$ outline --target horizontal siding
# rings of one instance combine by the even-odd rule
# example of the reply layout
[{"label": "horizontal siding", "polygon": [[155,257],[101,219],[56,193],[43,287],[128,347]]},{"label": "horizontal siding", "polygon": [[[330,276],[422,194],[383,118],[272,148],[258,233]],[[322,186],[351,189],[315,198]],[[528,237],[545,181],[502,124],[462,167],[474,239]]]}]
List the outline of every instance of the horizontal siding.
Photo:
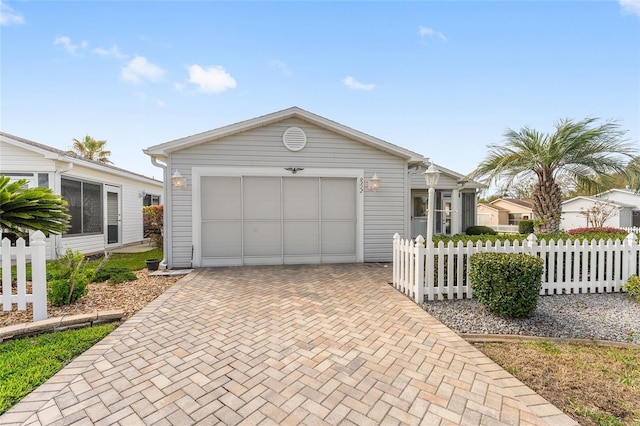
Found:
[{"label": "horizontal siding", "polygon": [[60,254],[64,254],[68,247],[75,251],[78,251],[84,254],[97,253],[105,250],[105,237],[101,233],[100,235],[83,236],[73,237],[63,237],[61,240]]},{"label": "horizontal siding", "polygon": [[[393,234],[397,232],[404,236],[405,216],[405,160],[388,153],[352,140],[299,119],[289,119],[284,121],[228,137],[214,142],[201,144],[171,154],[169,167],[173,170],[178,169],[188,182],[192,182],[191,167],[233,166],[242,167],[264,167],[343,168],[364,170],[365,184],[375,172],[382,181],[378,192],[364,192],[364,261],[391,261],[391,245]],[[189,266],[191,262],[192,238],[192,227],[191,218],[192,200],[190,187],[186,190],[172,191],[172,259],[176,266]],[[290,152],[282,143],[282,134],[290,125],[302,128],[307,135],[307,143],[303,151]]]},{"label": "horizontal siding", "polygon": [[[418,190],[428,190],[422,169],[417,171],[413,171],[409,174],[410,178],[411,189]],[[457,178],[453,176],[448,175],[442,172],[439,177],[438,183],[435,188],[438,190],[450,189],[457,188]]]},{"label": "horizontal siding", "polygon": [[0,173],[17,172],[42,172],[55,170],[55,165],[53,161],[46,158],[42,155],[32,151],[24,149],[8,143],[0,141]]},{"label": "horizontal siding", "polygon": [[135,243],[143,240],[143,216],[142,212],[143,202],[142,190],[140,187],[128,186],[124,186],[122,189],[122,243],[125,244]]}]

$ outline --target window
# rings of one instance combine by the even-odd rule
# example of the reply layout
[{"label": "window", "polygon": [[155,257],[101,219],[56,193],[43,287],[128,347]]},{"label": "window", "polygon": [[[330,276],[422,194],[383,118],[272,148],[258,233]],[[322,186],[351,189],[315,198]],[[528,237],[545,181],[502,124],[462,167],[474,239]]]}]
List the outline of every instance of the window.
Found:
[{"label": "window", "polygon": [[160,205],[160,197],[159,195],[145,194],[143,202],[143,206]]},{"label": "window", "polygon": [[83,181],[62,178],[61,182],[62,190],[61,192],[63,199],[67,201],[69,213],[71,216],[70,226],[65,235],[75,235],[98,234],[103,233],[103,212],[102,185]]},{"label": "window", "polygon": [[49,188],[49,174],[47,173],[38,173],[38,187],[47,188]]}]

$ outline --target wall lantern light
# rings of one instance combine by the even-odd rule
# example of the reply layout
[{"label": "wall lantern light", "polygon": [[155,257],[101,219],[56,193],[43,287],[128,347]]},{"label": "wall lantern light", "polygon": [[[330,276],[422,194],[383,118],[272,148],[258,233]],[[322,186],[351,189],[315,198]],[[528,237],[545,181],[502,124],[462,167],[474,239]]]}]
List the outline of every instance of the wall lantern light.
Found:
[{"label": "wall lantern light", "polygon": [[179,173],[177,168],[171,178],[173,188],[178,189],[186,188],[186,179]]},{"label": "wall lantern light", "polygon": [[376,191],[379,189],[380,185],[380,180],[377,175],[377,173],[374,173],[374,174],[371,178],[368,183],[368,189],[375,192]]}]

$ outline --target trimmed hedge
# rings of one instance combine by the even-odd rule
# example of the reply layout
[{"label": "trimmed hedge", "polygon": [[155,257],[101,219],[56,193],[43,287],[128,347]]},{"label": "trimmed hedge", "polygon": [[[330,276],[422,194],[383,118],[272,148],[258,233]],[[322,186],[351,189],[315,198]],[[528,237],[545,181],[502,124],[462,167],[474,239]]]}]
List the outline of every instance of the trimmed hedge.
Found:
[{"label": "trimmed hedge", "polygon": [[469,274],[473,296],[488,310],[505,317],[516,318],[527,316],[535,311],[541,287],[541,279],[543,271],[543,260],[537,257],[526,254],[500,253],[475,253],[470,258],[470,269]]},{"label": "trimmed hedge", "polygon": [[466,229],[465,233],[468,235],[497,235],[497,232],[493,229],[489,227],[485,226],[471,226]]},{"label": "trimmed hedge", "polygon": [[532,233],[534,233],[534,221],[532,220],[521,220],[518,224],[518,230],[519,234],[524,234],[528,235]]}]

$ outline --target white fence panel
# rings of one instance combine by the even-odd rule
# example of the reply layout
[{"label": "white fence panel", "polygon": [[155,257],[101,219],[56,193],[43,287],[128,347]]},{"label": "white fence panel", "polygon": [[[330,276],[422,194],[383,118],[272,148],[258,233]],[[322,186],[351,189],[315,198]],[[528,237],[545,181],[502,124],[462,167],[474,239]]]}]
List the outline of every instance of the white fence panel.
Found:
[{"label": "white fence panel", "polygon": [[484,242],[478,241],[475,245],[471,242],[467,242],[466,246],[461,242],[444,244],[441,240],[436,246],[423,243],[424,239],[420,236],[415,240],[402,240],[397,233],[394,237],[393,271],[395,288],[407,295],[412,296],[420,304],[425,298],[430,301],[435,300],[472,298],[472,291],[469,278],[470,258],[472,254],[482,252],[509,253],[527,253],[541,258],[545,262],[540,295],[547,295],[573,293],[596,293],[624,291],[624,286],[629,276],[640,273],[640,246],[636,235],[631,233],[622,241],[586,241],[542,240],[538,242],[536,236],[531,233],[523,243],[517,240],[512,243],[508,241]]},{"label": "white fence panel", "polygon": [[[44,233],[37,231],[30,237],[30,246],[26,246],[24,238],[19,238],[16,242],[16,246],[12,247],[9,238],[3,238],[0,252],[2,268],[2,294],[0,298],[0,303],[4,311],[11,311],[15,303],[19,310],[27,310],[27,303],[33,303],[33,320],[37,321],[47,319],[46,276],[46,246]],[[31,263],[32,277],[32,292],[27,294],[26,279],[26,266],[29,259]],[[13,295],[12,282],[12,264],[16,265],[16,281],[17,293]]]}]

